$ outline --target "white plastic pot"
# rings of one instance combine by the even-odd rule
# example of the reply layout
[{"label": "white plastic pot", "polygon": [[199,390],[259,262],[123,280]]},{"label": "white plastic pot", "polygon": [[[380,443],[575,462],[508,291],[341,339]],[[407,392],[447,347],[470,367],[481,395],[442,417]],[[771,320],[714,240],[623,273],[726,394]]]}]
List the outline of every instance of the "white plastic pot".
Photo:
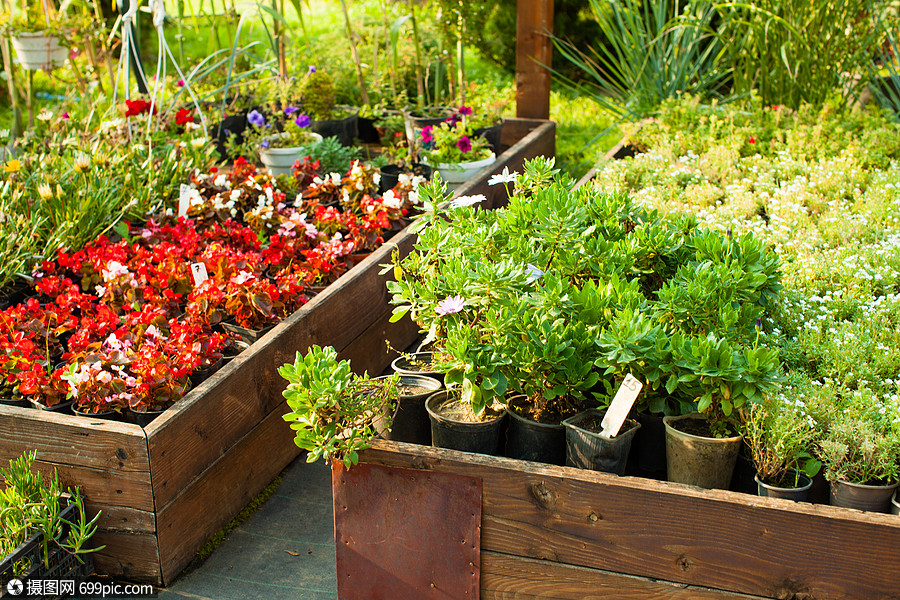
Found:
[{"label": "white plastic pot", "polygon": [[11,40],[20,64],[25,70],[37,70],[42,69],[48,71],[60,66],[64,63],[68,55],[68,49],[59,44],[59,39],[55,36],[48,35],[42,32],[22,32]]}]

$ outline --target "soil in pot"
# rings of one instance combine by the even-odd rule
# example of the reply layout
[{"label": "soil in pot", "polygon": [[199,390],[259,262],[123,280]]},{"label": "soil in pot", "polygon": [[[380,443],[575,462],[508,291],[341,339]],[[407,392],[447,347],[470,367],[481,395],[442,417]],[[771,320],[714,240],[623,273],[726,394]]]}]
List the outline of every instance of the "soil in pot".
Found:
[{"label": "soil in pot", "polygon": [[444,379],[444,374],[434,370],[432,356],[432,352],[417,352],[412,354],[403,355],[395,359],[391,364],[392,369],[397,373],[401,375],[422,375],[434,378],[443,383]]},{"label": "soil in pot", "polygon": [[532,419],[525,405],[527,398],[523,395],[510,398],[507,410],[509,416],[505,439],[505,450],[504,455],[511,458],[564,466],[566,459],[566,430],[559,415],[553,415],[544,422],[539,422]]},{"label": "soil in pot", "polygon": [[566,432],[566,465],[580,468],[614,473],[620,475],[624,474],[633,440],[642,425],[635,419],[626,419],[619,433],[612,439],[601,434],[605,410],[591,409],[562,421]]},{"label": "soil in pot", "polygon": [[669,481],[687,484],[709,489],[727,489],[730,483],[742,440],[741,435],[721,439],[712,437],[703,417],[697,413],[673,417],[667,417],[663,419],[666,430],[667,473]]},{"label": "soil in pot", "polygon": [[891,499],[900,484],[896,482],[884,484],[875,483],[869,484],[858,484],[843,480],[830,481],[830,505],[872,512],[885,513],[889,512],[891,504]]},{"label": "soil in pot", "polygon": [[504,421],[505,412],[498,411],[488,408],[479,418],[474,415],[469,405],[460,401],[457,397],[444,390],[432,394],[426,401],[426,407],[431,423],[432,444],[438,447],[478,453],[496,455],[499,449],[501,427]]},{"label": "soil in pot", "polygon": [[792,500],[798,502],[805,502],[808,497],[810,488],[812,487],[812,479],[801,473],[797,478],[797,486],[790,485],[795,481],[795,472],[791,471],[782,481],[772,483],[761,480],[758,475],[754,477],[758,487],[757,495],[761,497],[771,497]]},{"label": "soil in pot", "polygon": [[376,429],[385,439],[427,445],[431,445],[431,426],[428,414],[425,407],[425,401],[427,397],[441,389],[442,383],[434,378],[418,375],[402,375],[398,385],[399,397],[396,409],[393,415],[391,428],[388,430],[376,422]]}]

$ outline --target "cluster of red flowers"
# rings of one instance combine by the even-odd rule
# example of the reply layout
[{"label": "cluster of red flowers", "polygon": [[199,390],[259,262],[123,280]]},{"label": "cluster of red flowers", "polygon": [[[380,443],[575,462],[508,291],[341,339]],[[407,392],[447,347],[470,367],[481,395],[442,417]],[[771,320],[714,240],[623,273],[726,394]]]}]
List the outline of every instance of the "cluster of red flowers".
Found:
[{"label": "cluster of red flowers", "polygon": [[[291,204],[269,175],[240,159],[229,173],[213,172],[192,176],[188,217],[160,216],[141,226],[122,226],[114,238],[102,235],[77,252],[60,251],[56,261],[43,261],[34,272],[34,298],[0,312],[0,397],[29,397],[50,407],[72,397],[81,411],[93,412],[130,409],[139,411],[163,408],[183,395],[190,373],[217,362],[230,337],[219,328],[227,321],[251,329],[265,328],[292,313],[308,300],[313,286],[328,285],[348,268],[347,257],[355,252],[372,249],[382,242],[386,231],[399,230],[415,198],[412,185],[403,185],[381,197],[377,196],[378,178],[373,169],[357,164],[344,176],[319,176],[316,163],[306,160],[295,165],[295,181],[305,183],[304,190]],[[147,101],[129,101],[129,111],[149,111]],[[208,278],[197,282],[191,265],[200,265]]]}]

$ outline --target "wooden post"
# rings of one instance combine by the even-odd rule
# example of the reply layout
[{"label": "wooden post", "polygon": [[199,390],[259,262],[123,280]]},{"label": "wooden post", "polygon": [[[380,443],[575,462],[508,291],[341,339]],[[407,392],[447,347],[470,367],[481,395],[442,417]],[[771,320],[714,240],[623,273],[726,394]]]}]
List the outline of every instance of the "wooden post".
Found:
[{"label": "wooden post", "polygon": [[517,104],[517,118],[548,119],[550,112],[550,92],[551,74],[549,70],[552,58],[552,42],[548,34],[552,32],[554,0],[517,0],[516,100]]}]

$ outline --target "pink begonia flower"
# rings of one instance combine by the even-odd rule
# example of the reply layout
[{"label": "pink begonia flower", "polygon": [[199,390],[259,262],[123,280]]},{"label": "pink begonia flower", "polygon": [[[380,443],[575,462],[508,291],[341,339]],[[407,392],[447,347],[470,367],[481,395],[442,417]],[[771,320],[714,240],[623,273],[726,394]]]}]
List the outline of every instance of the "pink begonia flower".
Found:
[{"label": "pink begonia flower", "polygon": [[462,296],[456,295],[458,296],[449,296],[439,302],[436,308],[436,313],[443,316],[450,314],[454,314],[459,312],[463,309],[465,300]]}]

